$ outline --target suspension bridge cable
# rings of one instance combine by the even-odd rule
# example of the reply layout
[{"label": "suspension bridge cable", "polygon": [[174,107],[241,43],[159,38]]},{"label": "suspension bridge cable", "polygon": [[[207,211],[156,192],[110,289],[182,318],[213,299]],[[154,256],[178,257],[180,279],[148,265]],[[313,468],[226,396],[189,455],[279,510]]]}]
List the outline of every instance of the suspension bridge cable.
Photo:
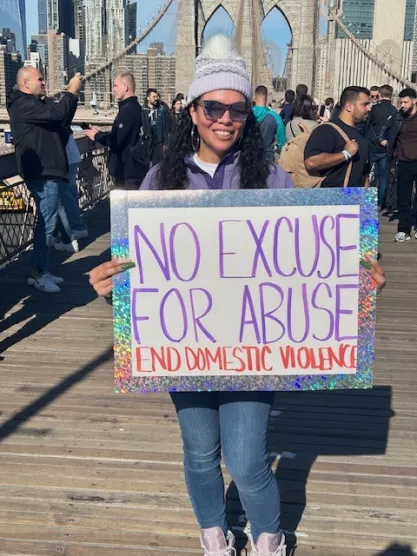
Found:
[{"label": "suspension bridge cable", "polygon": [[338,15],[335,15],[334,19],[348,38],[352,41],[355,46],[378,67],[388,75],[406,87],[415,88],[415,84],[403,77],[386,64],[375,55],[373,54],[359,42],[359,41],[349,30],[340,19]]},{"label": "suspension bridge cable", "polygon": [[[164,4],[161,7],[154,18],[146,28],[120,52],[115,56],[101,65],[96,69],[82,76],[82,81],[85,82],[89,81],[98,75],[109,69],[117,62],[123,58],[145,39],[153,31],[156,26],[165,15],[175,0],[165,0]],[[52,93],[52,96],[56,96],[62,92],[62,90],[58,90]]]}]

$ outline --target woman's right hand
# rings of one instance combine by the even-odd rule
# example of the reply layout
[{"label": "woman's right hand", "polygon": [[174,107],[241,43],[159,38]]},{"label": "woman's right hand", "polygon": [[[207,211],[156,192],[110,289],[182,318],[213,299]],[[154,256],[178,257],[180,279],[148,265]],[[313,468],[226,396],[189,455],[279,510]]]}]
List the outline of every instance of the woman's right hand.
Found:
[{"label": "woman's right hand", "polygon": [[100,296],[107,297],[111,295],[113,287],[112,277],[126,270],[121,266],[132,261],[125,260],[113,259],[110,261],[102,264],[93,269],[89,274],[89,281],[98,295]]}]

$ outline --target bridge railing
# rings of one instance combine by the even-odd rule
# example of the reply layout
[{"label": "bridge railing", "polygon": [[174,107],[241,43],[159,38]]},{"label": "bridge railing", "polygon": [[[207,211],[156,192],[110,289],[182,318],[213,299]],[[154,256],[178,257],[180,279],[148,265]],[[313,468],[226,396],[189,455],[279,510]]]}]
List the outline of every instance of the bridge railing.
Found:
[{"label": "bridge railing", "polygon": [[[17,173],[16,160],[13,149],[0,149],[0,266],[3,266],[15,258],[32,244],[36,215],[35,204],[23,180]],[[77,181],[80,199],[80,209],[89,210],[101,199],[106,196],[113,186],[113,180],[109,174],[107,166],[107,154],[104,148],[96,149],[87,138],[76,138],[82,159],[78,169]]]}]

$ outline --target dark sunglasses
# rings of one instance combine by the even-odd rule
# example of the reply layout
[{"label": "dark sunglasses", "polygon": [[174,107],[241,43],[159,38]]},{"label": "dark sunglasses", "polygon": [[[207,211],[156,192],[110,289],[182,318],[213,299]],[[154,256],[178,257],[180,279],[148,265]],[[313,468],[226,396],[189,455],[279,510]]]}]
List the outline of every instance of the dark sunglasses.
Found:
[{"label": "dark sunglasses", "polygon": [[371,99],[372,98],[378,99],[379,97],[378,93],[377,95],[370,95]]},{"label": "dark sunglasses", "polygon": [[238,102],[227,105],[218,101],[204,100],[195,104],[202,107],[206,118],[214,122],[219,120],[222,118],[226,111],[229,111],[231,119],[236,122],[242,122],[246,121],[251,109],[249,104],[245,102]]}]

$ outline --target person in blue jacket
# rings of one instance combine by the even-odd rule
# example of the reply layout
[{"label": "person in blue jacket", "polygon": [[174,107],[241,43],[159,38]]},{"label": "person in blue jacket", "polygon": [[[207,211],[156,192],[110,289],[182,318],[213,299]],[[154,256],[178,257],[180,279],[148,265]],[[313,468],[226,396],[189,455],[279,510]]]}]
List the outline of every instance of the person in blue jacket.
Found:
[{"label": "person in blue jacket", "polygon": [[285,129],[282,119],[276,112],[270,109],[267,105],[268,92],[266,87],[261,85],[256,88],[255,93],[253,112],[260,127],[261,132],[265,145],[267,159],[270,163],[275,161],[275,141],[278,147],[278,151],[279,153],[286,142]]}]

